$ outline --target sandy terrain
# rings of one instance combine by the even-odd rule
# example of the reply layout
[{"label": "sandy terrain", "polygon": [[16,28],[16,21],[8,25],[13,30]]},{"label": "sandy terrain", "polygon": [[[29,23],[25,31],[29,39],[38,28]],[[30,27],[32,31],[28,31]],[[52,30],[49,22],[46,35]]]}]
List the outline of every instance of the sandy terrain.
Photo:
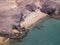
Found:
[{"label": "sandy terrain", "polygon": [[25,21],[20,23],[22,27],[28,28],[29,27],[36,23],[37,23],[38,19],[40,22],[48,15],[41,12],[39,12],[41,11],[37,9],[35,12],[33,12],[26,17]]}]

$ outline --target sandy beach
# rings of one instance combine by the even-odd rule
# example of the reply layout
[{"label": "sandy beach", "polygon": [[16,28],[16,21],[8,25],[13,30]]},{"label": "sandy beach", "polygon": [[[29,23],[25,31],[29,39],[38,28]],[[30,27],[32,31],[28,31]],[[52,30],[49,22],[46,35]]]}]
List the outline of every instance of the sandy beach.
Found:
[{"label": "sandy beach", "polygon": [[41,11],[37,9],[36,11],[31,13],[31,14],[28,15],[24,21],[25,22],[22,22],[20,23],[22,27],[28,28],[29,27],[35,24],[36,22],[37,24],[37,21],[41,22],[45,17],[46,19],[47,14],[45,14],[41,12],[39,12]]}]

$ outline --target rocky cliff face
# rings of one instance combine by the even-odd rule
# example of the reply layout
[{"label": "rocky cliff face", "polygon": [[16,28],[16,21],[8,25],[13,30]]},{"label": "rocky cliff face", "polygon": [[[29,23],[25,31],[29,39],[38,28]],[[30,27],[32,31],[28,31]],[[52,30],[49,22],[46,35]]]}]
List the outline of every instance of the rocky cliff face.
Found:
[{"label": "rocky cliff face", "polygon": [[[39,0],[41,1],[42,11],[43,12],[47,13],[49,15],[50,13],[50,15],[58,18],[59,16],[60,18],[60,16],[57,15],[60,15],[60,2],[59,4],[60,0]],[[53,11],[54,10],[56,11]]]}]

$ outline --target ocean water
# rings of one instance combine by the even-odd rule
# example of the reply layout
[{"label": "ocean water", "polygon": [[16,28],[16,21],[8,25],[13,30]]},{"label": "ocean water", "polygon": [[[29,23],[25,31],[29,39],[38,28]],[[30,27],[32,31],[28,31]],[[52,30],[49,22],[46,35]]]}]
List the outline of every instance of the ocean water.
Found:
[{"label": "ocean water", "polygon": [[50,18],[46,20],[41,23],[38,24],[34,27],[33,27],[27,36],[28,37],[26,37],[20,42],[16,42],[16,44],[14,45],[60,45],[60,20]]}]

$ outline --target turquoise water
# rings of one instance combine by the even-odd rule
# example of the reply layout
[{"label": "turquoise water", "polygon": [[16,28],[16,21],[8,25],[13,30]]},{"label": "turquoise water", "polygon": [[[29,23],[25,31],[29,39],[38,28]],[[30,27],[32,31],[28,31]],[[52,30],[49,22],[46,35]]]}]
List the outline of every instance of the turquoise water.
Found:
[{"label": "turquoise water", "polygon": [[48,18],[50,19],[45,20],[41,25],[39,22],[39,24],[32,28],[27,37],[22,40],[22,42],[19,42],[15,45],[60,45],[60,21],[59,20]]}]

